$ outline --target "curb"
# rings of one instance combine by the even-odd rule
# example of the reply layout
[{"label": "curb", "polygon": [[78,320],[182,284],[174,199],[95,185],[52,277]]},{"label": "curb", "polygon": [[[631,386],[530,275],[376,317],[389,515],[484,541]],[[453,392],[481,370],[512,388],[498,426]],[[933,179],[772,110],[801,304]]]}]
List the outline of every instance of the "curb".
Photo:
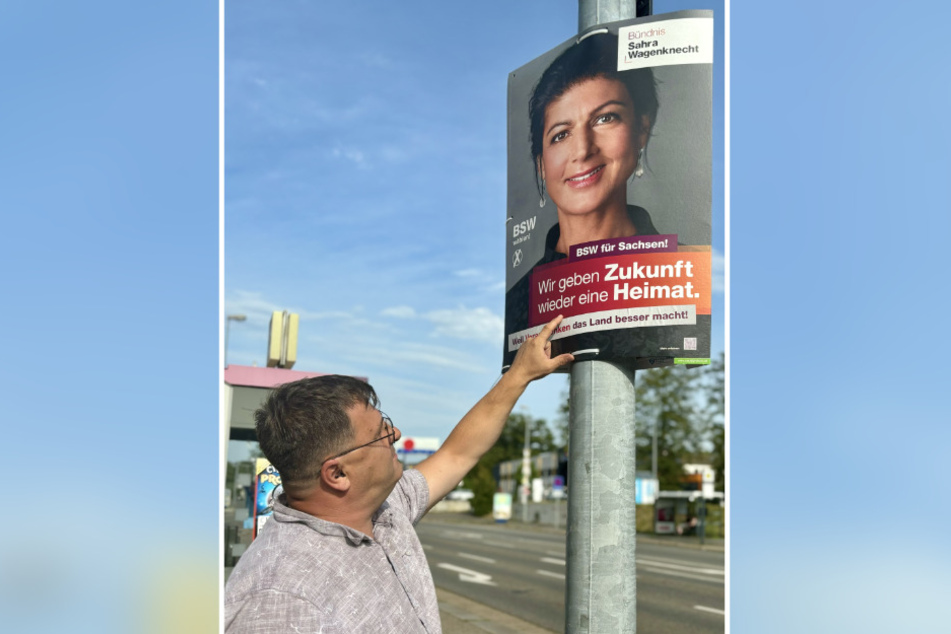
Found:
[{"label": "curb", "polygon": [[443,630],[443,634],[480,634],[487,632],[494,634],[559,634],[471,600],[443,589],[437,586],[436,590]]}]

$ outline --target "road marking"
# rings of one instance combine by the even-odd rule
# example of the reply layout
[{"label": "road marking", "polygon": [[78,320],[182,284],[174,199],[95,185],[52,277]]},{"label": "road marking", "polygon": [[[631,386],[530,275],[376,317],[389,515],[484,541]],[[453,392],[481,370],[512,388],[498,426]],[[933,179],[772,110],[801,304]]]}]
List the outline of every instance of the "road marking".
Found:
[{"label": "road marking", "polygon": [[490,546],[509,549],[514,547],[512,543],[500,542],[492,540],[485,540],[483,543],[488,546]]},{"label": "road marking", "polygon": [[459,573],[459,580],[469,582],[485,585],[496,586],[497,584],[491,580],[491,576],[486,574],[474,571],[445,563],[439,563],[438,567],[453,571]]},{"label": "road marking", "polygon": [[544,570],[539,569],[535,571],[541,575],[555,578],[563,580],[566,578],[565,575]]},{"label": "road marking", "polygon": [[473,532],[450,530],[443,530],[443,536],[449,538],[457,538],[475,540],[482,540],[483,535],[479,533]]},{"label": "road marking", "polygon": [[541,562],[548,563],[558,565],[562,565],[562,566],[566,565],[566,561],[563,559],[559,559],[544,557],[546,558],[541,558]]},{"label": "road marking", "polygon": [[714,613],[721,615],[725,615],[725,611],[717,609],[699,605],[695,605],[694,608],[703,611]]},{"label": "road marking", "polygon": [[489,558],[460,552],[457,554],[461,557],[478,561],[486,563],[492,564],[496,563],[496,560]]},{"label": "road marking", "polygon": [[645,572],[654,573],[700,581],[710,583],[721,585],[725,582],[721,579],[718,579],[709,577],[661,569],[657,569],[645,566],[638,566],[638,573]]},{"label": "road marking", "polygon": [[718,575],[725,575],[724,569],[708,568],[699,568],[695,566],[684,565],[667,563],[663,561],[644,558],[639,558],[636,563],[659,567],[667,568],[684,571],[703,574]]}]

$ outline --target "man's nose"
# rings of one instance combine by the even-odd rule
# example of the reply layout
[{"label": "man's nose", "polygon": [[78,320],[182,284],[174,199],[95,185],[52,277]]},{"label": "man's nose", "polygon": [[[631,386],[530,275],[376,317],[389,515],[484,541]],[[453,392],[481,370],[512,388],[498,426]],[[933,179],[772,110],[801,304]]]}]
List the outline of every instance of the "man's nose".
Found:
[{"label": "man's nose", "polygon": [[400,439],[402,434],[401,433],[400,429],[396,426],[394,424],[393,428],[394,432],[394,437],[393,441],[394,443]]}]

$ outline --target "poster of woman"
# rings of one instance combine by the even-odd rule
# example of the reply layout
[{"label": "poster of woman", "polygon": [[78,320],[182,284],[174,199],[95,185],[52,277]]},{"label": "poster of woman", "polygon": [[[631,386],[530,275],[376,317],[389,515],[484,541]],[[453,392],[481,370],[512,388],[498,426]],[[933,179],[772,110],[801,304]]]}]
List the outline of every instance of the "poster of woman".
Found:
[{"label": "poster of woman", "polygon": [[506,310],[503,366],[510,364],[518,347],[558,313],[567,317],[552,340],[553,353],[574,352],[581,359],[624,360],[640,366],[670,363],[704,363],[709,358],[711,271],[711,185],[713,17],[710,11],[685,11],[604,25],[572,39],[510,74],[508,98],[508,196],[506,234]]}]

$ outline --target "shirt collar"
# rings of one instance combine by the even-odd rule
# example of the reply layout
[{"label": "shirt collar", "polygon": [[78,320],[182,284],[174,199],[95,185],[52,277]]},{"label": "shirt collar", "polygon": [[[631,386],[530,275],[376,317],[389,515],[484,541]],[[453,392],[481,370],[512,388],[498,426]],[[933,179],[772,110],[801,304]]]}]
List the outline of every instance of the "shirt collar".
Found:
[{"label": "shirt collar", "polygon": [[[284,495],[281,495],[274,503],[272,519],[279,522],[303,524],[319,533],[332,537],[343,537],[351,546],[358,546],[365,543],[372,544],[374,539],[364,533],[348,526],[322,519],[286,505]],[[392,512],[388,502],[384,502],[374,514],[372,518],[374,529],[379,526],[389,528],[392,524],[391,518]]]}]

